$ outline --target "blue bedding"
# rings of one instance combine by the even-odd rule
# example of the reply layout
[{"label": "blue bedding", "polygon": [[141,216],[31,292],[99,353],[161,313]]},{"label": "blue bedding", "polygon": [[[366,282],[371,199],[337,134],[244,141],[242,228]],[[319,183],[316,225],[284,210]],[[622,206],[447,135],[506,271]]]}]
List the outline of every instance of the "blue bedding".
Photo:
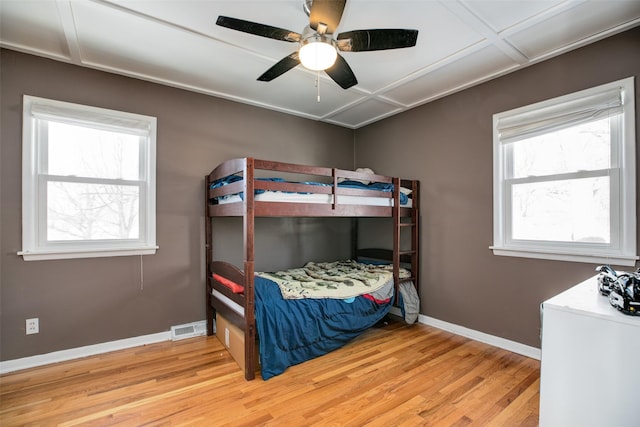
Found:
[{"label": "blue bedding", "polygon": [[[342,182],[338,183],[338,187],[374,190],[388,192],[393,192],[393,184],[389,183],[376,183],[364,184],[358,181],[347,180]],[[210,185],[210,189],[218,188],[243,179],[240,175],[231,175],[224,178],[218,179]],[[279,178],[258,178],[256,180],[278,182],[287,182],[283,179]],[[331,186],[331,184],[322,183],[310,181],[301,182],[301,184],[315,185],[320,186]],[[408,196],[401,192],[400,195],[400,204],[405,206],[408,202]],[[255,194],[259,194],[264,193],[265,190],[255,190]],[[239,193],[240,197],[243,198],[243,193]]]},{"label": "blue bedding", "polygon": [[278,286],[274,281],[255,276],[255,315],[259,339],[261,371],[262,378],[266,380],[283,372],[289,367],[322,355],[341,347],[381,320],[389,311],[392,305],[392,301],[385,303],[376,302],[364,296],[359,296],[348,300],[330,299],[306,299],[284,300]]}]

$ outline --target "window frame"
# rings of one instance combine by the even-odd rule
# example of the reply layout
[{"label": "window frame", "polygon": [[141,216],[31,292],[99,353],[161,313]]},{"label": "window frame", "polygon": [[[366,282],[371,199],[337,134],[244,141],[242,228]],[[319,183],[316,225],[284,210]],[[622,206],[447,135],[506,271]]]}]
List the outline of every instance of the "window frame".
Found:
[{"label": "window frame", "polygon": [[[493,115],[493,187],[494,197],[493,210],[494,242],[490,248],[495,255],[591,263],[601,263],[634,267],[637,259],[636,206],[636,172],[635,101],[634,76],[620,80]],[[595,107],[602,95],[619,90],[621,114],[615,118],[612,127],[611,163],[609,168],[610,186],[610,218],[611,236],[610,243],[584,242],[560,242],[537,240],[515,240],[511,234],[511,213],[510,186],[514,181],[508,173],[512,160],[509,146],[518,138],[505,129],[504,123],[515,123],[524,130],[522,139],[556,130],[557,126],[546,130],[539,124],[548,118],[552,121],[578,104]],[[597,175],[595,171],[578,171],[571,173],[562,173],[563,179],[580,178]],[[555,177],[550,175],[530,178],[521,178],[518,182],[541,182]],[[557,123],[570,123],[560,118]]]},{"label": "window frame", "polygon": [[[24,95],[23,100],[23,157],[22,188],[22,250],[17,253],[26,261],[156,254],[156,240],[156,149],[157,121],[155,117]],[[137,186],[139,190],[139,239],[104,239],[61,241],[47,241],[47,183],[60,181],[79,183],[98,183],[116,185]],[[140,171],[139,180],[132,180],[49,175],[47,168],[47,124],[50,120],[89,128],[120,131],[124,133],[137,135],[141,138],[139,163]]]}]

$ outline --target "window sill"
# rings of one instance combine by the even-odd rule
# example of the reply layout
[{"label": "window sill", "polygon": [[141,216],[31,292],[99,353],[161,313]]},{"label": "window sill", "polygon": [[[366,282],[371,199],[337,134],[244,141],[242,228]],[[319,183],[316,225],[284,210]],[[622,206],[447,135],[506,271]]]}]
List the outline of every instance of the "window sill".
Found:
[{"label": "window sill", "polygon": [[607,264],[619,266],[635,266],[636,262],[640,257],[631,255],[622,255],[618,254],[614,255],[592,253],[570,253],[558,251],[549,251],[538,249],[517,247],[519,248],[508,247],[490,246],[489,248],[493,251],[494,255],[528,258],[552,260],[598,264]]},{"label": "window sill", "polygon": [[88,249],[68,250],[64,251],[60,250],[42,251],[21,251],[16,254],[23,257],[24,261],[52,260],[59,259],[91,258],[102,257],[130,256],[141,255],[154,255],[159,246],[152,246],[150,247],[143,247],[112,249]]}]

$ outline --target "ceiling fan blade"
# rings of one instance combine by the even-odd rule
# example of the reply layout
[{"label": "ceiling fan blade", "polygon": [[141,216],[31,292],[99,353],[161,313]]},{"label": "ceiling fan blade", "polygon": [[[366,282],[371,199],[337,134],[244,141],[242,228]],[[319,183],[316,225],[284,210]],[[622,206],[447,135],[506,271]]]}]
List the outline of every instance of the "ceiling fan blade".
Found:
[{"label": "ceiling fan blade", "polygon": [[263,81],[270,81],[278,77],[293,68],[300,64],[299,56],[297,51],[284,58],[270,68],[256,80]]},{"label": "ceiling fan blade", "polygon": [[[413,47],[417,43],[418,30],[396,29],[369,29],[367,30],[357,30],[340,33],[337,37],[337,42],[338,48],[342,51],[349,51],[353,52],[382,50]],[[350,43],[344,43],[350,39]]]},{"label": "ceiling fan blade", "polygon": [[358,82],[353,72],[350,67],[346,61],[342,56],[338,54],[336,61],[333,66],[332,66],[324,71],[339,85],[344,89],[347,89],[357,84]]},{"label": "ceiling fan blade", "polygon": [[220,26],[239,31],[251,34],[273,39],[290,42],[299,42],[301,38],[300,34],[295,32],[280,28],[258,23],[225,16],[219,16],[217,19],[216,24]]},{"label": "ceiling fan blade", "polygon": [[[310,27],[322,34],[327,33],[333,34],[340,21],[346,4],[346,0],[313,0],[310,13]],[[319,30],[319,23],[326,25],[326,30]]]}]

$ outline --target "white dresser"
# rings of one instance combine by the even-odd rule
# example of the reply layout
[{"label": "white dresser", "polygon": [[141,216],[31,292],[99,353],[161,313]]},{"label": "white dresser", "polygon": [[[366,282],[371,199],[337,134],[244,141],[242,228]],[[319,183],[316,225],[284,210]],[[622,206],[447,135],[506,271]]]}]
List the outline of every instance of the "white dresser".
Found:
[{"label": "white dresser", "polygon": [[640,426],[640,316],[628,316],[613,308],[606,297],[599,294],[596,275],[572,288],[542,303],[542,342],[540,406],[540,427],[605,427]]}]

